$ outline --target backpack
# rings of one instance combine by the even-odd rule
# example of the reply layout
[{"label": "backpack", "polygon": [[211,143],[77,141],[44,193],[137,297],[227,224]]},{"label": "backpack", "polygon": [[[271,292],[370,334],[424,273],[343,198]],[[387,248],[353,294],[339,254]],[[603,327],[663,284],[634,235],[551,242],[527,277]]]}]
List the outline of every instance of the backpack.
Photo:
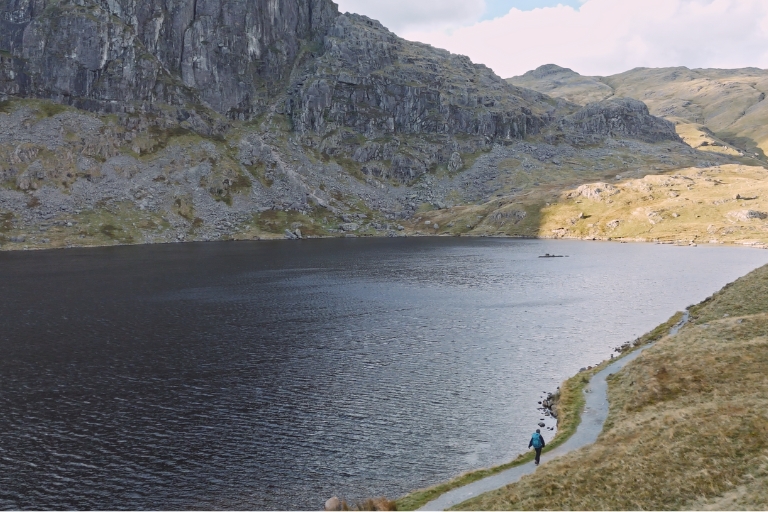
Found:
[{"label": "backpack", "polygon": [[541,448],[543,445],[543,440],[540,434],[538,433],[534,433],[532,437],[532,444],[534,448]]}]

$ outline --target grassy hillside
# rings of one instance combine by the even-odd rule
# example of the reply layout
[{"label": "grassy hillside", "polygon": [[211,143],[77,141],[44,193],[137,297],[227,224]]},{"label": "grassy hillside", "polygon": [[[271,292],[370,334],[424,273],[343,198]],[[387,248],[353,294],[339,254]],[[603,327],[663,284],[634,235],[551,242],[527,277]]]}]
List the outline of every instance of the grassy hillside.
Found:
[{"label": "grassy hillside", "polygon": [[638,179],[608,183],[596,183],[582,186],[563,194],[558,202],[543,209],[541,215],[540,236],[614,239],[636,241],[657,241],[681,243],[731,243],[749,245],[764,245],[768,242],[768,172],[765,168],[736,165],[726,165],[705,169],[691,168],[668,174],[651,175]]},{"label": "grassy hillside", "polygon": [[682,138],[693,147],[711,151],[757,157],[765,163],[768,150],[768,103],[764,101],[768,92],[768,70],[749,68],[732,70],[673,68],[639,68],[607,77],[585,77],[571,70],[548,64],[518,77],[509,78],[509,82],[519,86],[531,88],[555,97],[560,97],[579,104],[600,100],[610,96],[629,97],[646,102],[652,114],[674,121]]},{"label": "grassy hillside", "polygon": [[676,337],[663,339],[609,381],[610,413],[603,432],[596,443],[543,466],[517,483],[461,504],[456,509],[468,510],[569,509],[576,510],[635,509],[764,509],[768,507],[768,382],[764,375],[768,364],[768,267],[763,267],[728,286],[703,303],[691,309],[692,321]]},{"label": "grassy hillside", "polygon": [[729,164],[706,168],[691,167],[630,179],[605,179],[563,191],[541,187],[521,197],[500,197],[486,203],[421,213],[408,228],[423,233],[484,235],[489,236],[530,236],[554,238],[605,239],[632,241],[654,241],[679,244],[722,243],[756,246],[768,245],[768,170],[762,167]]}]

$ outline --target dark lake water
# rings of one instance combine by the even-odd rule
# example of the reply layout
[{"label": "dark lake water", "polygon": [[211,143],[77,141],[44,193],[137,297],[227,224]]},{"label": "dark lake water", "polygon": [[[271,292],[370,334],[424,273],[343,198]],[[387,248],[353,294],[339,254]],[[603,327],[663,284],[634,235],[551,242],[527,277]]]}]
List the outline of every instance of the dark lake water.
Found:
[{"label": "dark lake water", "polygon": [[[525,240],[437,238],[193,244],[0,254],[0,509],[319,509],[332,494],[354,499],[383,495],[394,497],[472,469],[506,462],[524,450],[539,418],[537,400],[581,368],[608,358],[613,348],[638,336],[768,260],[768,251],[732,248]],[[538,259],[544,253],[568,254],[570,258]]]}]

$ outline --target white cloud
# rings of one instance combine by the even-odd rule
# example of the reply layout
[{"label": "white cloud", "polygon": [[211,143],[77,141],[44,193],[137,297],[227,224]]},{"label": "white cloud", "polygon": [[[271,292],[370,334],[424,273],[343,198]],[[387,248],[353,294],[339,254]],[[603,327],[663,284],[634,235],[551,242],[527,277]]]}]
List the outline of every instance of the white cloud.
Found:
[{"label": "white cloud", "polygon": [[477,22],[486,10],[485,0],[336,0],[341,12],[350,12],[363,14],[379,21],[385,26],[398,34],[413,30],[433,32],[443,32],[459,27],[470,25]]},{"label": "white cloud", "polygon": [[[734,68],[751,66],[768,68],[768,0],[587,0],[578,10],[566,5],[525,11],[514,9],[504,17],[449,30],[440,27],[425,29],[415,23],[402,25],[398,33],[406,38],[420,41],[470,56],[474,61],[486,64],[503,77],[517,75],[546,63],[555,63],[588,75],[609,75],[640,66],[653,67],[673,66]],[[347,0],[352,3],[364,3],[366,0]]]}]

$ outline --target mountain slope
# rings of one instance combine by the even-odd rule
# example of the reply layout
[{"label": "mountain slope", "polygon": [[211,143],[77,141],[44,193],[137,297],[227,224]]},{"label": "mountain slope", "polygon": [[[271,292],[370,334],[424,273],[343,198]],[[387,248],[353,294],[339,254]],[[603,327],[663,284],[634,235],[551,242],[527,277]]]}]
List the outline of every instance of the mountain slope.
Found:
[{"label": "mountain slope", "polygon": [[374,20],[353,14],[341,15],[329,0],[198,0],[188,5],[162,0],[137,3],[133,0],[0,0],[0,246],[7,249],[274,237],[395,235],[417,231],[411,223],[418,212],[483,204],[501,196],[506,202],[527,201],[536,209],[542,196],[619,172],[636,177],[653,168],[667,169],[732,162],[729,156],[698,153],[681,143],[672,124],[651,115],[644,104],[631,100],[612,100],[585,108],[510,84],[467,58],[397,37]]},{"label": "mountain slope", "polygon": [[645,102],[653,115],[661,116],[675,123],[679,134],[693,147],[737,156],[744,155],[758,158],[762,162],[766,161],[765,153],[768,149],[768,104],[764,101],[768,90],[768,71],[755,68],[728,70],[713,69],[663,68],[656,69],[640,68],[607,77],[584,77],[571,70],[553,65],[546,65],[520,76],[507,79],[510,83],[540,91],[555,97],[561,97],[582,105],[594,101],[614,97],[631,97]]}]

